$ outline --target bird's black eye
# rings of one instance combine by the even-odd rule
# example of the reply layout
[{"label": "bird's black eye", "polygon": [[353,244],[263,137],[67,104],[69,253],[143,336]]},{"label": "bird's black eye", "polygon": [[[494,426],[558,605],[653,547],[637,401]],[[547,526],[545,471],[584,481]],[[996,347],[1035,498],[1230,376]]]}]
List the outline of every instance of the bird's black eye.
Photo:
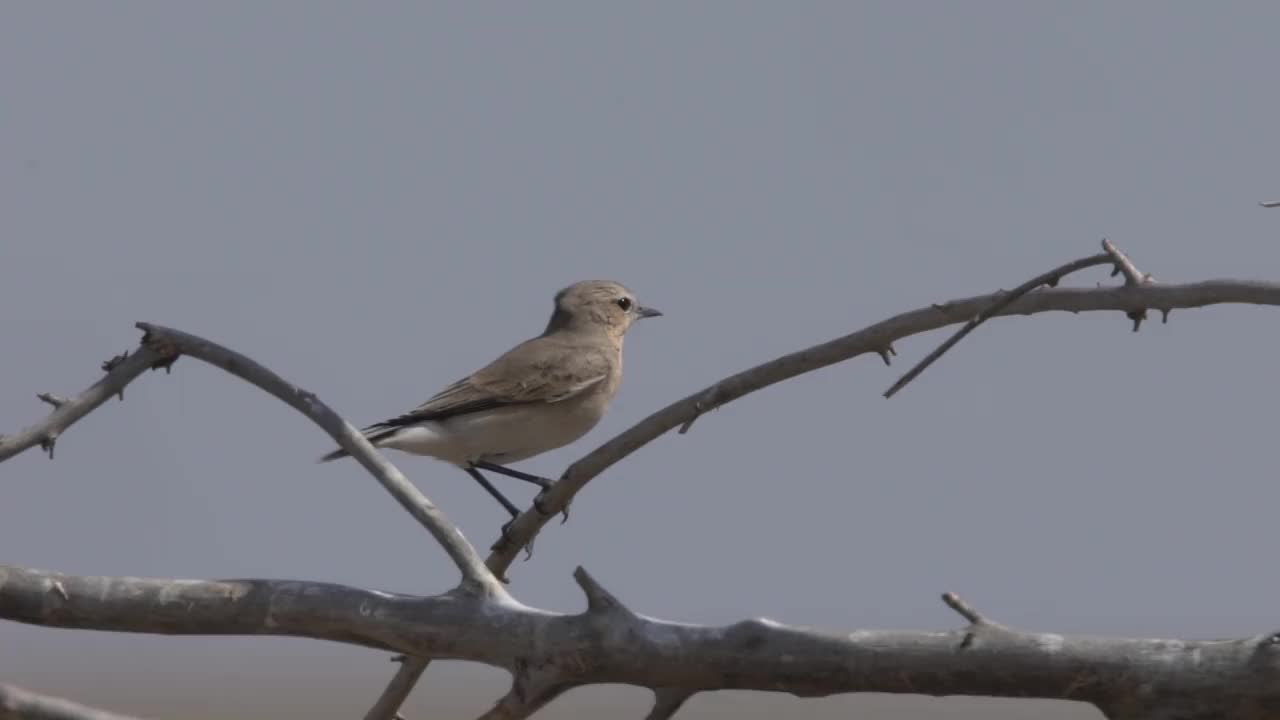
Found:
[{"label": "bird's black eye", "polygon": [[616,300],[616,304],[625,312],[630,310],[632,306],[632,300],[627,297],[623,297]]}]

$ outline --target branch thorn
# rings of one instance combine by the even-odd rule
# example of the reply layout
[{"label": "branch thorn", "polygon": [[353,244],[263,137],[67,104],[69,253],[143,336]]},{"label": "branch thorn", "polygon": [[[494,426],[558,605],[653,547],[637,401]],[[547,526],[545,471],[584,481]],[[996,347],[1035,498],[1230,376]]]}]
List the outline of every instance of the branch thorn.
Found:
[{"label": "branch thorn", "polygon": [[981,626],[990,624],[981,613],[961,599],[959,596],[952,592],[947,592],[942,595],[942,599],[946,605],[963,617],[974,626]]},{"label": "branch thorn", "polygon": [[62,598],[65,602],[70,600],[69,595],[62,582],[58,581],[54,581],[50,587],[50,591]]},{"label": "branch thorn", "polygon": [[883,361],[886,366],[891,366],[890,356],[897,356],[896,350],[893,345],[890,343],[883,348],[876,351]]},{"label": "branch thorn", "polygon": [[694,414],[679,427],[678,434],[685,434],[690,430],[694,423],[698,418],[702,414],[703,410],[701,401],[696,401],[694,405]]},{"label": "branch thorn", "polygon": [[620,611],[630,614],[629,610],[614,596],[596,581],[582,566],[578,566],[573,573],[573,577],[585,594],[587,598],[589,610],[600,612],[607,611]]},{"label": "branch thorn", "polygon": [[37,398],[46,403],[52,406],[56,409],[61,407],[66,404],[69,400],[60,396],[49,393],[37,393]]}]

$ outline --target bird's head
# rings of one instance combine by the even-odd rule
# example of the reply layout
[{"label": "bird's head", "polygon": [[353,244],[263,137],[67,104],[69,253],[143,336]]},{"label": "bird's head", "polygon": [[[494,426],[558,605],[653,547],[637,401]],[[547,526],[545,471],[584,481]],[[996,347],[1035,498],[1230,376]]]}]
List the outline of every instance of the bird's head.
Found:
[{"label": "bird's head", "polygon": [[615,337],[621,338],[636,320],[663,315],[658,310],[640,305],[632,292],[620,283],[603,280],[590,280],[576,283],[558,292],[555,297],[555,307],[546,332],[563,329],[582,330],[602,330]]}]

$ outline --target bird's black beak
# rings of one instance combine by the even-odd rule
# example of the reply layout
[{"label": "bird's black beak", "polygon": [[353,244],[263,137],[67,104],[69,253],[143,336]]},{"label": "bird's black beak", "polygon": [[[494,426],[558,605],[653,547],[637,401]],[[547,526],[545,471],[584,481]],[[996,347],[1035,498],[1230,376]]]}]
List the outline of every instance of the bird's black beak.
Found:
[{"label": "bird's black beak", "polygon": [[664,314],[657,309],[643,306],[638,306],[635,310],[636,315],[640,318],[645,318],[662,316]]}]

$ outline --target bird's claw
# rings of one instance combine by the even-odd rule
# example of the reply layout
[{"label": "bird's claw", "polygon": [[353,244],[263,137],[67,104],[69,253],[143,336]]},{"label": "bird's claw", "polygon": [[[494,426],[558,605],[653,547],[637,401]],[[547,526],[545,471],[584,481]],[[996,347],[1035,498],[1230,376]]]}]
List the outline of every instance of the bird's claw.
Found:
[{"label": "bird's claw", "polygon": [[543,495],[545,494],[545,488],[543,492],[538,494],[533,500],[533,507],[538,513],[545,517],[550,517],[553,513],[545,508],[542,502]]}]

